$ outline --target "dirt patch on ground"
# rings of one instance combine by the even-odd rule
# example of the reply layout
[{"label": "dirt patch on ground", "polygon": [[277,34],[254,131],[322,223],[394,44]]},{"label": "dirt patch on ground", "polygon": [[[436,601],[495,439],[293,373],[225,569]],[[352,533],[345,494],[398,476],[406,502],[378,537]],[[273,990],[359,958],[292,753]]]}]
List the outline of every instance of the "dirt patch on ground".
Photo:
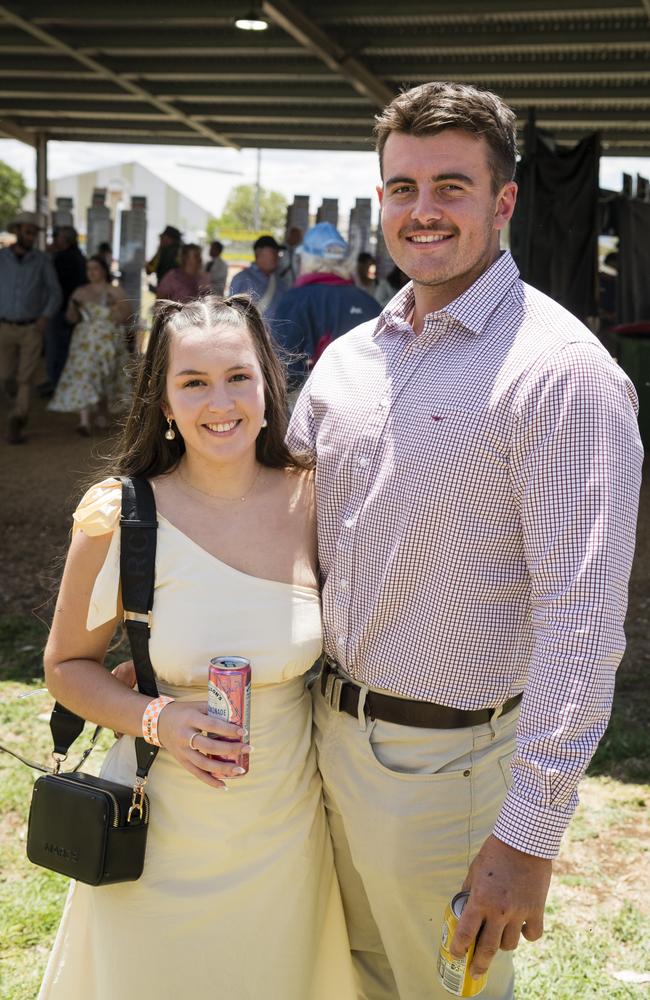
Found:
[{"label": "dirt patch on ground", "polygon": [[0,507],[4,538],[0,553],[0,606],[5,614],[13,615],[35,613],[49,620],[51,597],[55,593],[62,569],[71,525],[71,515],[86,484],[102,466],[100,455],[108,451],[110,435],[105,431],[88,440],[76,434],[77,415],[49,413],[42,399],[35,402],[27,429],[28,443],[18,446],[8,445],[4,439],[4,425],[0,429],[0,467],[3,471]]},{"label": "dirt patch on ground", "polygon": [[623,899],[634,905],[642,912],[649,912],[650,888],[650,812],[647,786],[637,786],[600,778],[584,780],[580,787],[581,803],[562,846],[561,855],[554,864],[554,883],[566,886],[571,899],[572,912],[587,919],[596,912],[602,915],[615,910]]}]

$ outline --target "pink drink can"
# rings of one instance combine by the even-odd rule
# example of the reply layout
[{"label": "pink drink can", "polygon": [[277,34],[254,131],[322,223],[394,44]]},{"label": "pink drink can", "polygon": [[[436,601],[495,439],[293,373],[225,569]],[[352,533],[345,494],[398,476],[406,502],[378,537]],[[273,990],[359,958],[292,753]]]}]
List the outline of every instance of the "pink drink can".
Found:
[{"label": "pink drink can", "polygon": [[[210,659],[208,685],[208,715],[219,718],[242,727],[250,734],[251,668],[250,663],[247,659],[237,656],[220,656]],[[235,762],[247,772],[249,768],[249,753],[242,753]],[[215,759],[226,760],[230,759],[219,755],[209,755]],[[226,741],[226,736],[218,738]],[[235,739],[229,742],[239,742]]]}]

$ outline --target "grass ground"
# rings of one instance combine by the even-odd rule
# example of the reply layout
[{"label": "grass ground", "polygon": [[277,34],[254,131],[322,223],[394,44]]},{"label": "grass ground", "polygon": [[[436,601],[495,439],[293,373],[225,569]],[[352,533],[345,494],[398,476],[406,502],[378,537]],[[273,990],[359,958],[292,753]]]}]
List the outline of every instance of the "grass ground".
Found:
[{"label": "grass ground", "polygon": [[[545,937],[537,944],[523,942],[517,954],[517,1000],[632,1000],[650,997],[650,745],[645,722],[650,712],[650,695],[641,672],[629,668],[622,677],[611,727],[581,789],[581,805],[563,845],[549,897]],[[68,880],[31,866],[25,857],[26,816],[33,777],[30,771],[6,755],[0,755],[0,1000],[34,1000],[57,925]],[[41,761],[47,760],[50,747],[47,713],[52,701],[41,691],[40,656],[46,633],[44,624],[17,614],[0,622],[0,741]],[[632,976],[645,974],[645,983],[627,981]],[[95,769],[101,761],[101,750],[93,754]],[[121,657],[116,650],[111,662]]]}]

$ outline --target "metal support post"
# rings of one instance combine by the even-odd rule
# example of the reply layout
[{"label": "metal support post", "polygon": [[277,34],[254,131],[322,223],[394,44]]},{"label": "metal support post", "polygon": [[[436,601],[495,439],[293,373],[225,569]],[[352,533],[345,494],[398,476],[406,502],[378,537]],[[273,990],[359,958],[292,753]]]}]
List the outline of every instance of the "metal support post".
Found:
[{"label": "metal support post", "polygon": [[[35,208],[46,228],[49,216],[48,187],[47,156],[47,136],[43,133],[38,133],[36,139],[36,203]],[[45,250],[47,231],[45,227],[39,231],[39,249]]]}]

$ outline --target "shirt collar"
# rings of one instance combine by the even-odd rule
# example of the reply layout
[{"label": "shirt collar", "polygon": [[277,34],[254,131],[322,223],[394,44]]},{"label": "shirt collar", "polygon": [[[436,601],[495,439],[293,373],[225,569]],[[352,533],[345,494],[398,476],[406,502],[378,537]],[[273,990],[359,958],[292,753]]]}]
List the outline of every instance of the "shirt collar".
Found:
[{"label": "shirt collar", "polygon": [[[486,271],[467,289],[437,313],[432,313],[428,315],[449,315],[469,331],[479,335],[485,330],[488,320],[509,289],[519,277],[519,271],[509,251],[503,251]],[[415,305],[415,300],[412,281],[402,288],[387,305],[379,317],[373,336],[377,336],[382,332],[402,327],[410,321]]]}]

